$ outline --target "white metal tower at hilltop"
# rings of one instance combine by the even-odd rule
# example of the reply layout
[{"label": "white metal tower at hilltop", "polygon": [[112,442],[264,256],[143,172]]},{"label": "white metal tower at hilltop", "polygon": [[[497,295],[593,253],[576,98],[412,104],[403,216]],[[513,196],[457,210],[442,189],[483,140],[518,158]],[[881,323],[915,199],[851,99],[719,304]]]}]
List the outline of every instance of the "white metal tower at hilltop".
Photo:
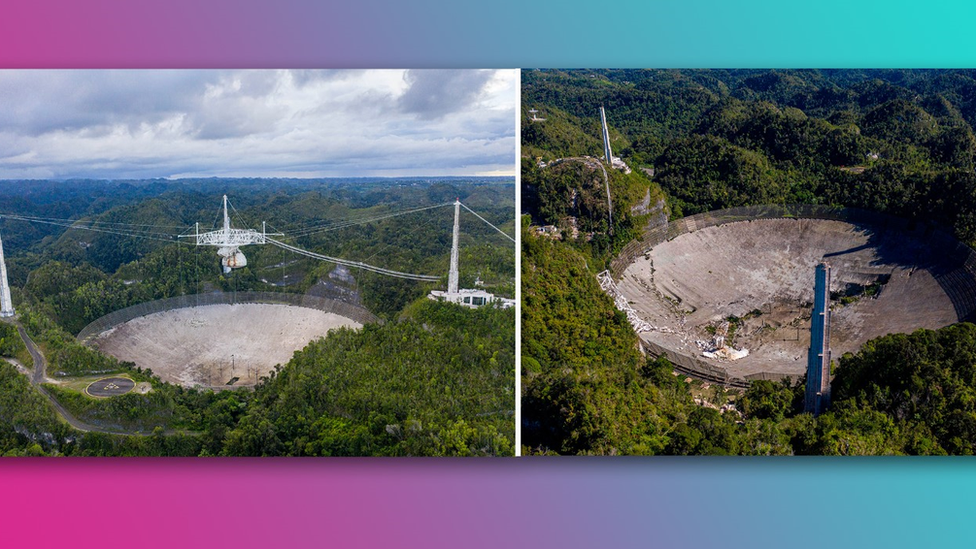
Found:
[{"label": "white metal tower at hilltop", "polygon": [[12,317],[15,313],[11,298],[2,246],[2,240],[0,240],[0,317]]},{"label": "white metal tower at hilltop", "polygon": [[455,210],[452,240],[451,259],[448,276],[448,288],[446,292],[435,290],[430,292],[429,298],[446,301],[469,307],[479,307],[496,301],[504,308],[515,306],[515,300],[498,297],[491,293],[480,289],[459,289],[459,272],[458,268],[459,242],[459,219],[461,204],[457,198],[454,205]]},{"label": "white metal tower at hilltop", "polygon": [[615,169],[621,170],[627,174],[631,173],[631,169],[621,158],[613,156],[610,141],[609,131],[604,107],[600,106],[600,111],[603,141],[604,145],[604,156],[607,165]]},{"label": "white metal tower at hilltop", "polygon": [[604,156],[607,164],[612,166],[613,162],[613,157],[611,148],[607,122],[604,107],[601,105],[600,110],[603,142],[604,144]]},{"label": "white metal tower at hilltop", "polygon": [[449,273],[448,290],[448,294],[457,294],[459,283],[458,257],[459,223],[460,203],[459,198],[454,203],[455,212],[452,239],[452,244]]}]

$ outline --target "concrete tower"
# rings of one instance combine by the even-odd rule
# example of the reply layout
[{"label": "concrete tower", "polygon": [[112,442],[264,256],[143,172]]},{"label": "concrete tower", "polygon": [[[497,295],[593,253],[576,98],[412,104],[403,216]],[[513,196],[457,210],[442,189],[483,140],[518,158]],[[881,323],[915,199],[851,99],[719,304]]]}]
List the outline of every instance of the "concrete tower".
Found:
[{"label": "concrete tower", "polygon": [[604,144],[604,151],[606,162],[609,166],[613,166],[613,159],[609,136],[608,127],[606,120],[605,111],[603,105],[600,108],[602,127],[602,132]]},{"label": "concrete tower", "polygon": [[459,289],[458,257],[459,235],[459,215],[461,202],[460,204],[459,197],[454,204],[455,208],[453,231],[453,236],[449,271],[448,290],[448,294],[457,294]]},{"label": "concrete tower", "polygon": [[0,317],[10,317],[14,315],[14,310],[12,304],[5,263],[2,246],[2,240],[0,240]]},{"label": "concrete tower", "polygon": [[[458,198],[454,204],[455,208],[450,265],[447,291],[432,290],[429,295],[430,299],[452,302],[467,307],[478,307],[497,302],[502,308],[514,307],[515,301],[510,299],[497,297],[483,289],[459,289],[459,272],[458,268],[459,258],[459,220],[461,203]],[[482,217],[473,212],[475,216],[480,218],[487,223]]]},{"label": "concrete tower", "polygon": [[829,345],[830,329],[829,291],[830,283],[830,266],[825,263],[821,263],[816,267],[814,305],[811,321],[811,341],[809,353],[804,407],[804,411],[815,415],[820,415],[830,406],[830,374],[831,354]]}]

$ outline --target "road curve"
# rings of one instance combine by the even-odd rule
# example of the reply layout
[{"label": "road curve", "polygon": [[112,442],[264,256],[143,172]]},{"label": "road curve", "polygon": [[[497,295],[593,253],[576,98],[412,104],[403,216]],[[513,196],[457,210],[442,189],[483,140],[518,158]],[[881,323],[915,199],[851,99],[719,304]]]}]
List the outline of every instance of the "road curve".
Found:
[{"label": "road curve", "polygon": [[42,395],[46,397],[59,415],[72,427],[80,431],[95,432],[117,435],[138,435],[143,433],[135,433],[112,430],[89,424],[78,419],[62,406],[43,386],[46,374],[46,359],[18,321],[14,323],[19,334],[32,358],[34,370],[31,376],[31,383]]}]

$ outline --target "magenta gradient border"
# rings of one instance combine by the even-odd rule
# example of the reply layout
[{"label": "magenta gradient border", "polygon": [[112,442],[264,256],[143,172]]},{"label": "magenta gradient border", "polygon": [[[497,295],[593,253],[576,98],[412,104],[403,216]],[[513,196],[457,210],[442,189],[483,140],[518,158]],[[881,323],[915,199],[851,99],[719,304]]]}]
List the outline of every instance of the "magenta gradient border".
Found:
[{"label": "magenta gradient border", "polygon": [[[239,549],[274,547],[358,547],[491,548],[517,546],[552,547],[596,547],[608,542],[627,545],[640,516],[652,511],[654,498],[630,498],[631,513],[614,506],[601,510],[601,501],[625,493],[635,478],[598,465],[598,460],[511,458],[490,459],[440,458],[271,459],[253,458],[10,458],[0,461],[0,544],[4,547],[233,547]],[[566,483],[581,467],[594,473]],[[568,506],[581,493],[591,497]],[[660,531],[657,539],[667,539],[666,532]]]},{"label": "magenta gradient border", "polygon": [[[329,459],[113,458],[62,459],[4,458],[0,460],[0,548],[134,547],[159,548],[206,547],[420,547],[427,548],[534,547],[971,547],[976,461],[970,459],[719,459],[691,458]],[[608,4],[570,0],[472,2],[371,0],[340,2],[325,0],[37,0],[5,3],[0,13],[0,68],[348,68],[459,67],[976,67],[971,28],[976,9],[972,3],[949,1],[924,5],[906,0],[798,3],[769,0],[625,0]],[[610,21],[606,33],[595,29],[600,17]]]}]

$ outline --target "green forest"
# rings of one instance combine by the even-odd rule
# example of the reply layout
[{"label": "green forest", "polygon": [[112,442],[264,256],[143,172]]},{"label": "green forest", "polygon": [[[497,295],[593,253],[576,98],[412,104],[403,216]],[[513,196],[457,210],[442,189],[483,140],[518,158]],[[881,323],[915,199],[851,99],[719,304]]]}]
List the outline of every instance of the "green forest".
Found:
[{"label": "green forest", "polygon": [[[31,359],[12,324],[0,323],[0,354],[25,366],[0,363],[0,455],[512,455],[514,451],[514,310],[489,307],[476,310],[430,301],[426,293],[446,285],[454,208],[444,206],[403,215],[397,213],[450,203],[456,198],[508,234],[514,234],[512,179],[413,179],[66,181],[0,181],[0,227],[17,318],[48,360],[47,374],[56,381],[42,386],[70,415],[105,432],[75,430],[61,420],[49,401],[28,380]],[[211,292],[248,290],[322,295],[364,306],[381,319],[358,330],[342,329],[310,344],[252,389],[218,391],[169,385],[135,364],[123,362],[79,343],[74,336],[91,321],[120,308],[156,299]],[[247,267],[224,274],[214,249],[194,246],[181,236],[212,229],[224,193],[232,200],[232,225],[261,228],[263,222],[285,242],[319,253],[411,273],[444,275],[441,283],[420,283],[351,269],[355,283],[327,282],[335,265],[304,258],[272,246],[246,246]],[[461,213],[460,274],[462,287],[473,287],[476,279],[495,294],[514,298],[514,255],[511,243],[469,213]],[[82,389],[88,382],[111,373],[151,386],[149,392],[92,399]]]},{"label": "green forest", "polygon": [[[642,228],[650,215],[640,200],[661,201],[671,219],[732,206],[793,203],[856,207],[942,225],[970,246],[976,244],[976,71],[935,70],[523,70],[522,395],[523,453],[562,454],[972,454],[976,443],[972,397],[976,395],[974,326],[964,323],[933,331],[891,335],[868,342],[859,352],[836,358],[831,411],[818,417],[802,413],[803,385],[757,380],[745,391],[730,390],[675,375],[666,360],[643,357],[630,324],[600,289],[595,277]],[[581,162],[553,162],[566,157],[603,157],[599,106],[605,106],[613,149],[634,171],[628,174],[609,169],[614,218],[610,226],[602,173]],[[540,235],[535,226],[556,225],[559,235]],[[536,109],[545,122],[531,121],[528,109]]]}]

